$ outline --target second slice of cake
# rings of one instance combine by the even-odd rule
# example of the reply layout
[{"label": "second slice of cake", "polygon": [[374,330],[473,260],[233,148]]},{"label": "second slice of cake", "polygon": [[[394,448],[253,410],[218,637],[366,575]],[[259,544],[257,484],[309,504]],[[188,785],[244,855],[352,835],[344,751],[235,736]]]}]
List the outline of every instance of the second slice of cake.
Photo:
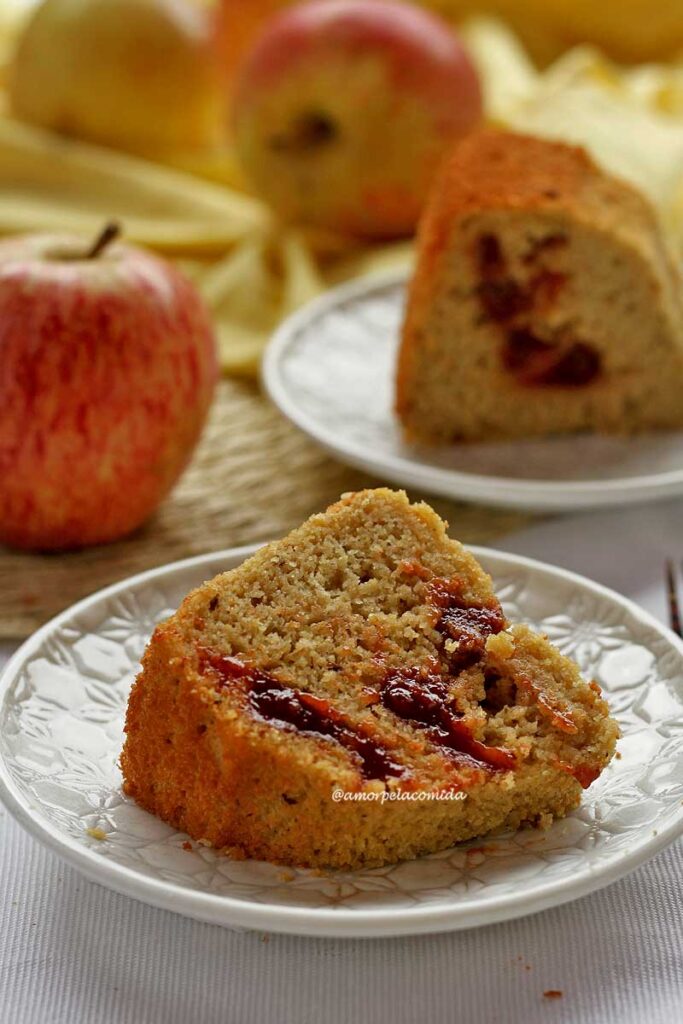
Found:
[{"label": "second slice of cake", "polygon": [[396,408],[408,439],[444,442],[535,436],[578,431],[628,432],[683,427],[683,279],[650,205],[634,188],[600,170],[582,149],[551,141],[489,129],[473,133],[457,145],[434,186],[420,225],[416,271],[410,289],[398,366]]},{"label": "second slice of cake", "polygon": [[195,838],[252,857],[296,865],[351,867],[383,864],[438,850],[464,839],[528,823],[544,824],[578,806],[582,790],[599,775],[614,753],[617,730],[597,685],[583,681],[575,665],[526,626],[509,626],[487,576],[473,557],[446,533],[445,524],[426,504],[410,505],[404,494],[381,489],[351,494],[242,564],[195,589],[171,618],[156,629],[130,697],[122,762],[126,791],[144,807]]}]

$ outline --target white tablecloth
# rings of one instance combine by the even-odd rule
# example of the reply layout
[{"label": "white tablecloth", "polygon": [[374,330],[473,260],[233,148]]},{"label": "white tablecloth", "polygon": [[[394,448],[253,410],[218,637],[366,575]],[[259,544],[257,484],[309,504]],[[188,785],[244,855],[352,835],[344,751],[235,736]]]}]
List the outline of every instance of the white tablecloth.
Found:
[{"label": "white tablecloth", "polygon": [[[391,940],[320,940],[232,931],[198,923],[144,905],[87,882],[24,833],[0,807],[0,1023],[5,1024],[182,1024],[222,1022],[335,1024],[340,1021],[367,1024],[550,1022],[670,1024],[683,1018],[683,843],[679,842],[627,878],[572,904],[516,921],[455,934]],[[648,508],[557,518],[505,539],[499,547],[565,565],[613,587],[665,618],[663,563],[667,557],[683,557],[683,501]],[[543,998],[546,990],[561,990],[561,998]]]}]

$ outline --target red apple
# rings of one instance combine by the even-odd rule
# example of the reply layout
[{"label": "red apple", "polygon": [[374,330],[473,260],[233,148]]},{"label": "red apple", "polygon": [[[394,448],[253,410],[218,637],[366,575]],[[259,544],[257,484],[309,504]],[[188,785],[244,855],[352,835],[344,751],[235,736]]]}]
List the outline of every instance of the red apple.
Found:
[{"label": "red apple", "polygon": [[272,18],[245,59],[237,80],[234,107],[235,138],[239,157],[253,185],[283,218],[364,237],[391,237],[412,233],[437,165],[445,151],[480,120],[483,108],[476,70],[460,42],[446,22],[421,8],[395,0],[315,0],[286,9]]},{"label": "red apple", "polygon": [[0,241],[0,541],[26,549],[65,549],[114,540],[132,531],[149,516],[180,475],[199,437],[210,404],[217,373],[215,340],[209,318],[193,286],[176,269],[149,253],[121,243],[108,244],[116,229],[110,229],[90,248],[73,236],[33,235]]}]

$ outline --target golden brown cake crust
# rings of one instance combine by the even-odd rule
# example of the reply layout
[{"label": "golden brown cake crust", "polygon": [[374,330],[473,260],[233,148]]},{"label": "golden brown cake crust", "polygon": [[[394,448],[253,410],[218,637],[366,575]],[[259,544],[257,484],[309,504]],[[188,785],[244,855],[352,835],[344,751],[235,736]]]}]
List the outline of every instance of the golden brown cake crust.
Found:
[{"label": "golden brown cake crust", "polygon": [[[355,867],[388,863],[441,849],[461,840],[566,814],[612,756],[617,732],[598,689],[582,681],[574,665],[525,627],[507,628],[487,575],[460,545],[446,536],[444,524],[427,505],[409,506],[405,495],[381,489],[349,496],[242,564],[191,592],[173,617],[155,629],[130,697],[122,762],[126,792],[145,808],[195,838],[235,853],[294,865]],[[391,794],[463,793],[464,799],[390,799]],[[425,693],[441,717],[420,719]],[[335,790],[371,798],[334,801]]]}]

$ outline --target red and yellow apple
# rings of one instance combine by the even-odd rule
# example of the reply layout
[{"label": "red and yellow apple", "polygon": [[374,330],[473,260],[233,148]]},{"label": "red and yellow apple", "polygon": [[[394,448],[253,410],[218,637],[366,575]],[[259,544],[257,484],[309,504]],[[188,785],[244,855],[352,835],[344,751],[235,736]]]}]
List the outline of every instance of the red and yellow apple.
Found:
[{"label": "red and yellow apple", "polygon": [[44,128],[104,145],[146,154],[201,151],[221,145],[226,135],[226,104],[224,83],[212,21],[207,11],[188,0],[43,0],[26,22],[9,68],[8,87],[11,112],[20,118]]},{"label": "red and yellow apple", "polygon": [[111,541],[131,532],[151,514],[182,472],[201,433],[217,377],[216,345],[211,323],[194,287],[172,266],[145,251],[109,240],[112,230],[91,248],[74,236],[32,235],[0,241],[0,542],[27,549],[64,549]]},{"label": "red and yellow apple", "polygon": [[314,0],[283,10],[269,21],[241,66],[234,97],[234,130],[238,155],[253,186],[283,218],[368,238],[394,237],[412,233],[435,170],[445,151],[481,119],[482,101],[477,74],[462,44],[449,26],[437,16],[400,0]]}]

